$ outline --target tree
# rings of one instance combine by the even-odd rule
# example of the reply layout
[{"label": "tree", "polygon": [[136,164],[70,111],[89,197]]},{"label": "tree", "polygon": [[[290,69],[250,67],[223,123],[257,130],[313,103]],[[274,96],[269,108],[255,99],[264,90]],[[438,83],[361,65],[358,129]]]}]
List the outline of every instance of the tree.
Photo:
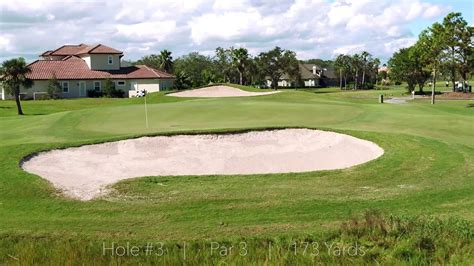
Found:
[{"label": "tree", "polygon": [[249,60],[248,65],[246,69],[246,75],[244,76],[248,77],[247,83],[256,86],[260,87],[264,87],[266,83],[265,74],[263,70],[261,68],[258,57]]},{"label": "tree", "polygon": [[308,60],[302,60],[302,63],[309,64],[313,64],[317,65],[322,68],[334,68],[335,66],[334,64],[335,62],[331,60],[314,59],[310,59]]},{"label": "tree", "polygon": [[8,92],[14,96],[16,103],[17,107],[18,115],[24,115],[21,105],[20,98],[20,88],[23,87],[27,89],[33,86],[33,81],[26,76],[32,72],[30,68],[26,63],[24,59],[20,57],[4,61],[0,69],[0,75],[2,78],[2,82],[4,87]]},{"label": "tree", "polygon": [[192,86],[192,82],[190,81],[189,76],[183,71],[181,71],[176,73],[176,78],[174,83],[174,87],[179,90],[187,89],[191,87]]},{"label": "tree", "polygon": [[343,56],[344,55],[340,54],[336,57],[336,59],[334,63],[335,69],[339,74],[339,86],[342,91],[342,80],[343,64],[342,60]]},{"label": "tree", "polygon": [[366,73],[370,67],[370,66],[372,63],[372,55],[366,51],[363,51],[360,56],[360,62],[362,70],[362,78],[361,85],[363,89],[365,84]]},{"label": "tree", "polygon": [[48,80],[47,93],[50,99],[58,99],[61,97],[62,89],[62,88],[55,75],[54,74],[52,78]]},{"label": "tree", "polygon": [[136,64],[139,64],[148,66],[152,68],[158,69],[166,72],[171,73],[173,72],[173,59],[171,55],[172,53],[165,49],[161,51],[159,55],[155,54],[148,55],[143,57],[136,62]]},{"label": "tree", "polygon": [[359,79],[359,75],[360,69],[361,69],[363,64],[361,58],[362,57],[358,54],[355,54],[351,57],[350,58],[349,65],[353,76],[354,82],[354,89],[357,90],[358,88]]},{"label": "tree", "polygon": [[420,34],[419,39],[415,46],[418,51],[420,55],[420,58],[425,66],[432,74],[432,90],[431,103],[434,104],[435,102],[435,91],[437,78],[440,67],[442,52],[445,47],[445,39],[442,25],[438,23],[434,23],[429,29],[425,30]]},{"label": "tree", "polygon": [[286,59],[288,63],[288,65],[286,69],[286,74],[287,72],[290,81],[295,87],[296,89],[299,85],[300,87],[301,80],[301,76],[299,66],[299,62],[296,58],[296,54],[292,53],[294,54],[288,54],[289,57]]},{"label": "tree", "polygon": [[380,59],[376,58],[374,59],[373,60],[371,66],[373,78],[372,83],[373,83],[377,84],[378,76],[379,75],[378,71],[381,63]]},{"label": "tree", "polygon": [[474,27],[466,27],[461,30],[460,34],[462,42],[460,45],[460,56],[461,58],[459,67],[459,71],[464,82],[468,80],[470,74],[474,68]]},{"label": "tree", "polygon": [[141,65],[145,65],[152,68],[159,69],[161,68],[161,61],[160,56],[155,54],[151,54],[143,57],[136,62],[136,64]]},{"label": "tree", "polygon": [[107,97],[111,98],[115,96],[115,83],[109,78],[107,78],[104,82],[103,92],[105,97]]},{"label": "tree", "polygon": [[472,49],[473,44],[471,38],[473,35],[472,27],[469,27],[467,23],[462,17],[461,13],[452,12],[445,17],[441,26],[444,28],[444,40],[446,43],[446,49],[444,51],[443,56],[447,67],[450,71],[450,75],[453,87],[453,91],[455,91],[456,72],[460,70],[463,80],[467,79],[467,75],[470,71],[468,58],[473,48]]},{"label": "tree", "polygon": [[159,69],[163,70],[169,73],[172,73],[173,71],[173,59],[171,55],[172,53],[169,51],[165,49],[164,50],[160,52],[159,59]]},{"label": "tree", "polygon": [[271,82],[271,86],[274,90],[277,88],[279,80],[283,74],[291,72],[291,69],[290,69],[296,60],[296,56],[294,52],[288,50],[284,50],[279,47],[275,47],[275,48],[267,52],[260,53],[257,59],[258,64],[262,74],[270,78]]},{"label": "tree", "polygon": [[350,60],[351,60],[350,56],[342,54],[339,54],[334,62],[335,69],[339,72],[340,80],[340,89],[342,89],[343,87],[342,82],[344,76],[344,90],[345,89],[347,89],[347,76],[349,72],[350,74]]},{"label": "tree", "polygon": [[219,70],[217,75],[221,81],[225,83],[227,82],[231,82],[234,76],[232,64],[231,49],[225,49],[221,47],[217,47],[215,52],[215,56],[214,63],[215,67]]},{"label": "tree", "polygon": [[388,64],[391,70],[389,75],[392,80],[396,81],[401,82],[403,81],[407,82],[409,92],[414,91],[417,82],[415,66],[412,59],[411,60],[410,48],[402,48],[392,56],[388,62]]},{"label": "tree", "polygon": [[249,56],[248,51],[246,48],[231,49],[232,63],[235,68],[236,66],[236,68],[239,73],[239,84],[243,86],[243,75],[245,71],[245,69],[249,60]]},{"label": "tree", "polygon": [[205,79],[211,75],[216,76],[217,72],[214,62],[210,57],[202,55],[196,52],[186,55],[179,58],[174,61],[174,67],[175,73],[181,72],[186,73],[187,77],[188,77],[192,87],[199,87],[208,84],[208,80]]}]

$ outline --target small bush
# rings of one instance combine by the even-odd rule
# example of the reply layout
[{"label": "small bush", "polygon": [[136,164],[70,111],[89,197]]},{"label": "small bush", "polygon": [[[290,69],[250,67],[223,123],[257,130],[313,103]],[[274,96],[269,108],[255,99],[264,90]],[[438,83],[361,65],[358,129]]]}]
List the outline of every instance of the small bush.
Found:
[{"label": "small bush", "polygon": [[91,89],[92,90],[87,90],[87,96],[91,98],[96,98],[103,97],[103,92],[99,91],[98,91]]},{"label": "small bush", "polygon": [[108,79],[106,79],[104,83],[103,96],[111,98],[123,98],[125,93],[124,91],[116,89],[115,84],[112,80]]},{"label": "small bush", "polygon": [[52,78],[48,80],[47,95],[48,98],[51,99],[60,99],[62,94],[62,89],[60,84],[54,75]]}]

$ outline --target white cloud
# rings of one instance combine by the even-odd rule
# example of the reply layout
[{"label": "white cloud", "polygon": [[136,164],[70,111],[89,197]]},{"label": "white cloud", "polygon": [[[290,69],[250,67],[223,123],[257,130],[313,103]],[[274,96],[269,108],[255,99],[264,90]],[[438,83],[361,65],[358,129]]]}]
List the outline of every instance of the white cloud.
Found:
[{"label": "white cloud", "polygon": [[377,56],[387,58],[397,49],[412,43],[417,32],[410,31],[411,23],[430,25],[435,18],[439,19],[450,9],[443,6],[430,3],[426,0],[223,0],[134,0],[100,1],[88,0],[79,2],[73,1],[46,0],[38,1],[16,0],[18,1],[0,1],[0,59],[21,55],[31,59],[45,50],[54,48],[66,43],[104,43],[126,52],[125,57],[135,59],[147,54],[156,53],[165,48],[173,51],[174,57],[194,51],[211,54],[216,47],[245,46],[254,54],[278,46],[296,51],[298,56],[302,58],[322,57],[329,58],[340,52],[352,53],[365,49]]},{"label": "white cloud", "polygon": [[335,49],[334,48],[333,55],[335,56],[339,54],[351,54],[358,53],[364,50],[366,50],[366,45],[364,44],[356,44],[352,45],[348,45],[339,47]]}]

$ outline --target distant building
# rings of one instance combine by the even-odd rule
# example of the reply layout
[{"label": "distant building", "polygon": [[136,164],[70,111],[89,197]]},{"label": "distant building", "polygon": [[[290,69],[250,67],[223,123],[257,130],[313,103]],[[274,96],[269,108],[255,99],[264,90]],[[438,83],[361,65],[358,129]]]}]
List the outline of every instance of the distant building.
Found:
[{"label": "distant building", "polygon": [[[37,95],[46,93],[48,88],[48,80],[54,77],[57,79],[62,89],[61,98],[71,98],[88,97],[88,91],[94,91],[98,92],[102,91],[106,78],[112,80],[115,84],[115,88],[124,91],[125,95],[130,97],[136,95],[137,91],[145,89],[149,92],[154,92],[172,87],[175,77],[171,74],[142,65],[132,66],[121,66],[122,52],[110,47],[100,44],[91,46],[83,44],[78,45],[64,45],[54,50],[50,50],[45,52],[40,55],[41,59],[35,61],[28,65],[32,72],[26,76],[34,81],[33,87],[28,89],[21,89],[21,98],[33,98]],[[8,97],[2,87],[2,100]]]},{"label": "distant building", "polygon": [[[278,87],[321,87],[332,86],[336,85],[337,81],[333,70],[331,69],[322,68],[314,64],[306,64],[299,62],[299,80],[296,81],[290,78],[290,77],[287,73],[283,74],[278,83]],[[267,87],[271,87],[272,82],[270,78],[266,77],[266,83]]]}]

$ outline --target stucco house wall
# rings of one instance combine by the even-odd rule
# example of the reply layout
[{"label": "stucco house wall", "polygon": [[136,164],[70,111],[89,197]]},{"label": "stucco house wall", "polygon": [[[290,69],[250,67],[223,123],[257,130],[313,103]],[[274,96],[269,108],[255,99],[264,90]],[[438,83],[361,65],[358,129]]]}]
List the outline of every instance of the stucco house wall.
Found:
[{"label": "stucco house wall", "polygon": [[[124,97],[129,97],[129,91],[138,90],[145,90],[150,93],[173,88],[173,79],[133,79],[129,80],[121,79],[111,79],[115,84],[115,88],[125,92]],[[94,90],[97,82],[100,82],[100,91],[103,91],[105,80],[57,80],[62,85],[64,83],[68,83],[69,91],[61,93],[61,98],[72,98],[87,97],[87,90]],[[36,80],[31,88],[27,89],[23,88],[20,89],[22,99],[34,99],[36,91],[36,97],[40,98],[45,95],[48,89],[48,80]],[[85,95],[80,94],[81,81],[85,83]],[[10,95],[5,94],[2,99],[12,99]],[[122,82],[125,84],[122,85],[118,82]],[[131,94],[135,96],[135,93]]]},{"label": "stucco house wall", "polygon": [[[116,70],[120,69],[120,59],[119,55],[115,54],[87,54],[89,55],[82,56],[80,57],[84,60],[85,60],[89,68],[95,70]],[[109,64],[108,59],[110,55],[112,59],[112,64]]]}]

